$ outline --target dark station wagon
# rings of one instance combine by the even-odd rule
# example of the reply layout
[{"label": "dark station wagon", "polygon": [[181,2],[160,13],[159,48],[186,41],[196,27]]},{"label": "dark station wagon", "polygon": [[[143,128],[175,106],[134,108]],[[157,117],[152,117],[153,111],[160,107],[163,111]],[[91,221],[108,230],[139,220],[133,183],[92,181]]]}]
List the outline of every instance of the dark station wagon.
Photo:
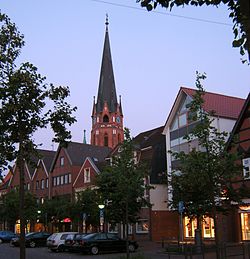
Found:
[{"label": "dark station wagon", "polygon": [[[122,252],[126,251],[126,240],[119,238],[117,234],[111,233],[92,233],[87,235],[83,234],[78,234],[73,237],[73,238],[65,240],[65,246],[69,251],[90,253],[94,255],[98,254],[100,252]],[[134,252],[138,247],[138,245],[136,241],[129,240],[129,244],[128,247],[130,252]]]}]

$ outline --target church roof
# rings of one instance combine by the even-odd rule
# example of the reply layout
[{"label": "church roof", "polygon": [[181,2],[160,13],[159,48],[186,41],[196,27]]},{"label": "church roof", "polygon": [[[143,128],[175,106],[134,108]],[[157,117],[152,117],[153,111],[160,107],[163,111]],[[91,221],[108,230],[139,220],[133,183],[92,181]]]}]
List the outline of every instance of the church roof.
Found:
[{"label": "church roof", "polygon": [[96,107],[96,112],[98,113],[103,111],[104,105],[106,101],[110,112],[116,112],[117,106],[118,105],[117,100],[116,90],[112,62],[110,45],[108,29],[108,21],[106,18],[106,29],[105,36],[103,53],[102,60],[100,75],[98,93]]}]

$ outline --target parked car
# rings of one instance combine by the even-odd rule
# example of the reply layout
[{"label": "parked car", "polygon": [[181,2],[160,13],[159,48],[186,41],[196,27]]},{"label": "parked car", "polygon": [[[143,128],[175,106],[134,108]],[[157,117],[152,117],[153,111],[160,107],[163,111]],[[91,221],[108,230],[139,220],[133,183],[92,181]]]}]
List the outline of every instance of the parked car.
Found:
[{"label": "parked car", "polygon": [[77,232],[57,232],[59,233],[54,233],[50,236],[47,239],[47,246],[51,251],[56,252],[61,252],[65,250],[65,241],[68,236],[71,235],[77,234]]},{"label": "parked car", "polygon": [[[25,235],[25,246],[35,248],[33,247],[40,246],[46,246],[47,238],[52,234],[45,232],[30,232]],[[11,239],[11,244],[15,246],[19,246],[20,242],[19,236]]]},{"label": "parked car", "polygon": [[[91,233],[93,234],[88,234],[85,236],[77,237],[77,234],[70,246],[70,240],[66,240],[65,244],[69,249],[69,251],[77,251],[90,253],[94,255],[98,254],[100,252],[122,252],[126,251],[126,240],[119,238],[117,234],[111,233]],[[138,245],[136,241],[129,240],[129,244],[128,247],[130,252],[134,252],[138,247]]]},{"label": "parked car", "polygon": [[10,242],[12,238],[17,237],[17,236],[14,232],[10,231],[0,231],[0,243],[6,242]]},{"label": "parked car", "polygon": [[81,250],[81,246],[83,238],[89,234],[80,233],[76,233],[74,234],[69,234],[66,239],[65,242],[65,250],[69,251],[70,252],[80,252]]}]

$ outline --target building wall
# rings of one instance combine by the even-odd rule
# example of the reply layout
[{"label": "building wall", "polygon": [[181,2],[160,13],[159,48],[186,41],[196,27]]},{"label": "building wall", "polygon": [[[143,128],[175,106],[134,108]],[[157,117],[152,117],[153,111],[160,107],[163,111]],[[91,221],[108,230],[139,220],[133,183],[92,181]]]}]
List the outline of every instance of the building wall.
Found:
[{"label": "building wall", "polygon": [[151,220],[152,240],[155,241],[161,241],[162,239],[167,240],[178,240],[179,228],[178,212],[168,211],[162,211],[158,210],[160,211],[151,211]]},{"label": "building wall", "polygon": [[167,210],[167,186],[162,184],[158,184],[156,185],[152,185],[153,187],[153,189],[150,189],[150,201],[152,205],[152,211],[158,211],[156,210],[163,211]]}]

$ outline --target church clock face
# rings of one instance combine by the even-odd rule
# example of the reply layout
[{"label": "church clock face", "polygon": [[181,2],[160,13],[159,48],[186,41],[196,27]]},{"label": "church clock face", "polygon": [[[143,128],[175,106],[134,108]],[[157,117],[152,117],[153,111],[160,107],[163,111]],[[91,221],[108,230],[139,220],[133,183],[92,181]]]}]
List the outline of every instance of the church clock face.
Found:
[{"label": "church clock face", "polygon": [[119,123],[120,123],[120,117],[118,115],[116,118],[116,122]]}]

